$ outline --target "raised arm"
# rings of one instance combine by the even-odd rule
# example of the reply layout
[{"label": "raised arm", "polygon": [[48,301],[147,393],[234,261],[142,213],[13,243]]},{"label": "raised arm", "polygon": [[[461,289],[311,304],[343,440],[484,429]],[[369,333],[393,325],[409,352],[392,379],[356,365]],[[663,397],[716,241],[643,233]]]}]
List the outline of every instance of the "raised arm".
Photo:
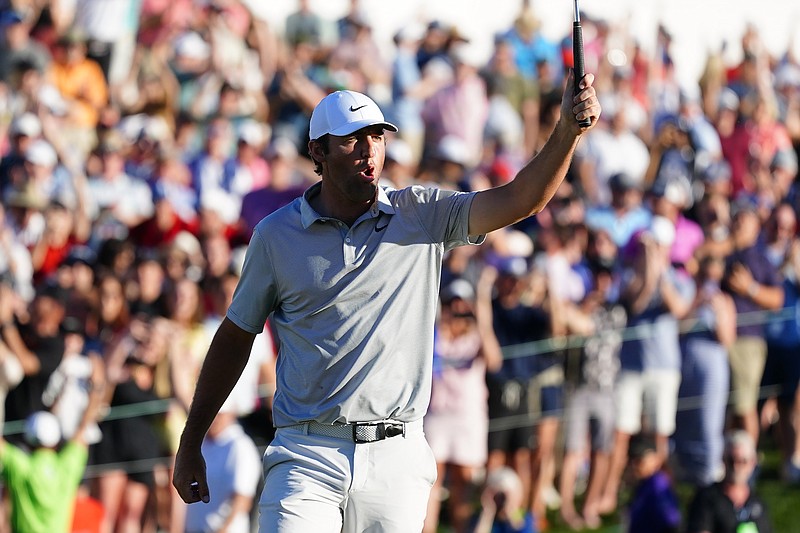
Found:
[{"label": "raised arm", "polygon": [[89,446],[86,438],[86,434],[89,427],[98,420],[101,408],[104,402],[106,385],[105,367],[100,356],[95,355],[91,355],[92,370],[90,379],[89,402],[84,412],[78,427],[71,440],[82,446]]},{"label": "raised arm", "polygon": [[731,289],[740,295],[750,298],[754,303],[763,309],[776,311],[782,308],[784,301],[784,291],[782,285],[770,285],[757,283],[750,270],[745,266],[741,264],[735,264],[732,268],[731,274],[729,278],[729,285]]},{"label": "raised arm", "polygon": [[[470,212],[469,231],[472,235],[484,234],[516,222],[541,211],[553,196],[563,180],[569,168],[571,160],[581,134],[595,125],[601,112],[601,108],[592,85],[595,76],[587,74],[581,82],[582,91],[574,97],[569,89],[573,84],[571,71],[562,101],[560,118],[552,134],[542,149],[526,166],[522,168],[512,181],[501,186],[479,192],[474,199]],[[587,117],[592,119],[592,125],[588,128],[581,128],[576,121]]]},{"label": "raised arm", "polygon": [[663,301],[667,308],[677,319],[681,320],[685,318],[691,310],[693,300],[683,297],[678,290],[666,277],[662,277],[659,281],[659,290]]},{"label": "raised arm", "polygon": [[496,372],[501,368],[503,360],[502,349],[496,336],[493,325],[492,296],[492,291],[497,275],[497,271],[494,267],[487,265],[482,270],[477,286],[475,311],[478,328],[481,336],[481,356],[485,361],[488,372]]},{"label": "raised arm", "polygon": [[0,338],[19,361],[25,376],[35,375],[39,373],[41,366],[39,359],[26,345],[17,329],[14,314],[14,300],[16,296],[13,289],[7,283],[0,283]]},{"label": "raised arm", "polygon": [[[209,501],[209,490],[207,485],[205,464],[201,452],[202,441],[211,423],[241,375],[249,356],[255,335],[240,328],[226,317],[214,336],[201,370],[176,457],[173,479],[173,484],[181,497],[187,503],[193,503],[201,500],[206,503]],[[192,483],[197,483],[197,490],[192,490]]]}]

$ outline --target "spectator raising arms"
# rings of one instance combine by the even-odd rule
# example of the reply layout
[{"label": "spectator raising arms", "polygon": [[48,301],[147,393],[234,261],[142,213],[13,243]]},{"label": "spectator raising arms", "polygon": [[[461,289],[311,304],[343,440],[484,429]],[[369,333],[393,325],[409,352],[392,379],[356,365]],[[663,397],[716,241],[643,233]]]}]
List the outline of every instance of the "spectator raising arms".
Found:
[{"label": "spectator raising arms", "polygon": [[620,356],[621,370],[616,386],[616,399],[617,413],[615,443],[608,479],[599,508],[600,513],[607,513],[616,509],[618,491],[627,460],[629,438],[645,429],[654,432],[658,452],[663,462],[668,459],[668,439],[675,429],[678,392],[681,379],[681,358],[678,321],[687,315],[694,297],[694,284],[690,278],[669,264],[669,253],[676,234],[672,222],[662,217],[654,217],[651,228],[635,235],[623,253],[629,262],[622,281],[621,299],[627,310],[630,335],[623,344]]},{"label": "spectator raising arms", "polygon": [[25,442],[33,449],[30,453],[0,438],[0,463],[3,467],[2,476],[10,495],[11,507],[10,523],[13,531],[40,532],[67,532],[71,522],[75,496],[88,459],[87,429],[96,421],[103,397],[105,380],[102,367],[98,364],[92,374],[89,401],[80,423],[72,436],[62,444],[61,429],[57,417],[47,411],[36,411],[25,419]]}]

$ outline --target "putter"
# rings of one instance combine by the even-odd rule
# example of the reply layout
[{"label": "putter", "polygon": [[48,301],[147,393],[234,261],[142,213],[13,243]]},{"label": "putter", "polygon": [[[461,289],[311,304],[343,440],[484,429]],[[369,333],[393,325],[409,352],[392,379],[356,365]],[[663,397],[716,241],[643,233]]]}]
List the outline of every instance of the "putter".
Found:
[{"label": "putter", "polygon": [[[579,9],[578,0],[574,0],[573,44],[574,72],[574,94],[580,93],[579,84],[585,74],[584,59],[584,51]],[[578,121],[580,127],[587,127],[591,126],[591,118],[586,118]]]}]

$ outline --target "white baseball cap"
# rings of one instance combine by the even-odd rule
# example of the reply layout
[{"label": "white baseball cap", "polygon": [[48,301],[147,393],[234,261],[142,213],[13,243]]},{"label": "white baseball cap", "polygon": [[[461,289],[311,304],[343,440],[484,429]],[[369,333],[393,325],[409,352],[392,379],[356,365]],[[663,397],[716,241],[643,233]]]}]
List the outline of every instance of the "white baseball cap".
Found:
[{"label": "white baseball cap", "polygon": [[175,55],[189,59],[205,60],[211,56],[211,47],[198,33],[191,31],[181,35],[174,41]]},{"label": "white baseball cap", "polygon": [[31,113],[23,113],[15,118],[12,122],[10,127],[10,131],[12,135],[32,137],[38,137],[41,133],[41,122],[37,116]]},{"label": "white baseball cap", "polygon": [[662,216],[654,216],[651,222],[650,232],[657,243],[666,246],[671,246],[675,240],[676,234],[675,226],[672,221]]},{"label": "white baseball cap", "polygon": [[288,160],[293,160],[297,158],[298,154],[297,146],[287,137],[279,136],[272,139],[270,145],[266,151],[266,157],[271,160],[279,157]]},{"label": "white baseball cap", "polygon": [[520,478],[512,468],[503,466],[493,471],[486,477],[486,485],[493,488],[496,492],[507,492],[520,493],[523,488]]},{"label": "white baseball cap", "polygon": [[467,42],[458,42],[451,47],[450,54],[451,58],[458,64],[462,64],[476,68],[480,68],[486,65],[489,59],[481,48],[471,40]]},{"label": "white baseball cap", "polygon": [[443,302],[449,302],[456,298],[467,301],[473,301],[475,298],[475,292],[471,284],[466,279],[458,278],[452,281],[442,289],[440,296]]},{"label": "white baseball cap", "polygon": [[402,165],[411,165],[414,161],[414,156],[411,148],[406,142],[399,138],[396,138],[387,143],[386,150],[386,158],[394,161]]},{"label": "white baseball cap", "polygon": [[454,135],[447,135],[438,142],[436,149],[436,157],[441,160],[458,164],[468,167],[471,157],[470,150],[466,142],[461,138]]},{"label": "white baseball cap", "polygon": [[58,157],[56,152],[50,143],[42,139],[37,139],[28,147],[24,155],[26,160],[36,165],[47,167],[54,167],[58,161]]},{"label": "white baseball cap", "polygon": [[384,116],[377,104],[369,97],[359,92],[345,90],[332,93],[325,97],[315,108],[311,117],[309,133],[309,138],[314,141],[327,134],[338,136],[345,136],[365,127],[379,125],[385,129],[396,132],[398,128],[385,120]]},{"label": "white baseball cap", "polygon": [[247,144],[253,146],[261,146],[268,138],[268,134],[267,129],[253,119],[248,119],[241,122],[238,128],[238,139]]},{"label": "white baseball cap", "polygon": [[51,448],[56,446],[61,439],[61,434],[60,423],[55,415],[46,411],[39,411],[32,414],[26,418],[24,428],[24,435],[26,442],[32,446],[38,446]]}]

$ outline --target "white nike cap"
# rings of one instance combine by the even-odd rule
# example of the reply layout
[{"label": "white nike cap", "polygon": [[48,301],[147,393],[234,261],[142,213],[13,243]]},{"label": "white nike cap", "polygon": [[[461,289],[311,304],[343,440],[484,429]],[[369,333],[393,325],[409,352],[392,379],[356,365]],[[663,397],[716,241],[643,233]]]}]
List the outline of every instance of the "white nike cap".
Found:
[{"label": "white nike cap", "polygon": [[313,141],[327,134],[338,136],[345,136],[365,127],[379,125],[385,129],[396,132],[398,128],[385,120],[384,116],[377,104],[369,97],[359,92],[344,90],[332,93],[327,96],[315,107],[310,120],[309,138]]}]

